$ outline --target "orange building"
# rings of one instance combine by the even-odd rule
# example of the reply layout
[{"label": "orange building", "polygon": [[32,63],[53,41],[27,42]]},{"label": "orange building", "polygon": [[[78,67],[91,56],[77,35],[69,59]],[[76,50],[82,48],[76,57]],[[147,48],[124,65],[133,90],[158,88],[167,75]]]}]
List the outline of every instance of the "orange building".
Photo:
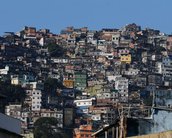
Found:
[{"label": "orange building", "polygon": [[80,127],[75,129],[74,128],[73,138],[96,138],[94,136],[90,136],[93,134],[92,125],[80,125]]},{"label": "orange building", "polygon": [[73,88],[74,86],[74,81],[72,80],[64,80],[63,83],[64,86],[68,88]]}]

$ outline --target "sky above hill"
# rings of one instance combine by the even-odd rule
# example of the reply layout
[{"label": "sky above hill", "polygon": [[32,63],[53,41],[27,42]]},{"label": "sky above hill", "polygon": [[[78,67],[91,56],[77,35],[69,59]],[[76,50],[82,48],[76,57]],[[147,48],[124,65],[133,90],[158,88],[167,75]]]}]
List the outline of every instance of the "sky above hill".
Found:
[{"label": "sky above hill", "polygon": [[81,27],[87,26],[91,29],[112,28],[120,28],[125,25],[131,23],[135,23],[142,26],[142,28],[148,27],[161,30],[163,32],[171,34],[172,30],[172,25],[171,10],[172,0],[27,0],[29,1],[21,0],[1,0],[0,17],[0,34],[11,31],[15,32],[21,30],[25,26],[32,26],[38,28],[46,28],[50,29],[53,33],[59,33],[61,29],[63,29],[68,26]]}]

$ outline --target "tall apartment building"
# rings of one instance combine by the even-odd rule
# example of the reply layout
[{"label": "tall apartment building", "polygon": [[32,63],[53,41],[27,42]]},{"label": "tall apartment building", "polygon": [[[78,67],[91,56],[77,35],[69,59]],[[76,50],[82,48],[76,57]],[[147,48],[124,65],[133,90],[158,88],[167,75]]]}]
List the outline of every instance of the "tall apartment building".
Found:
[{"label": "tall apartment building", "polygon": [[26,96],[27,94],[26,103],[28,103],[31,110],[34,111],[40,111],[42,103],[41,104],[42,100],[42,94],[41,90],[26,90]]},{"label": "tall apartment building", "polygon": [[120,76],[117,76],[115,79],[115,89],[118,90],[119,96],[119,98],[120,102],[127,102],[128,100],[128,79],[124,77]]}]

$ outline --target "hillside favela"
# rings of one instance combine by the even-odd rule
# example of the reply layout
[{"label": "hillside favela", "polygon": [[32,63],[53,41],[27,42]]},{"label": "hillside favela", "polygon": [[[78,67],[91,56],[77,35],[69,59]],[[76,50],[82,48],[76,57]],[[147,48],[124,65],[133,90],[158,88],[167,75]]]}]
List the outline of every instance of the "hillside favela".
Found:
[{"label": "hillside favela", "polygon": [[172,35],[148,27],[144,28],[138,24],[133,23],[117,28],[103,28],[99,30],[91,30],[87,27],[71,27],[61,28],[60,33],[53,33],[48,29],[42,29],[31,26],[26,26],[20,29],[16,32],[5,32],[0,37],[0,138],[127,138],[172,138]]}]

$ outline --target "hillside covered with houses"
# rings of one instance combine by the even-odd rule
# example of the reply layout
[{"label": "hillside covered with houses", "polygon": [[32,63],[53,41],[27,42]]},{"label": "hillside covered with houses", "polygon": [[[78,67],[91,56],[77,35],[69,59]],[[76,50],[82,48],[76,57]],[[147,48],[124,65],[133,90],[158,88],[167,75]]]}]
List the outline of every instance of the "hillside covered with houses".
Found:
[{"label": "hillside covered with houses", "polygon": [[[104,28],[100,30],[90,30],[86,27],[80,28],[68,27],[64,29],[58,34],[51,33],[50,29],[38,29],[34,27],[30,27],[26,26],[18,32],[5,32],[3,36],[0,36],[0,112],[15,118],[21,120],[21,134],[38,138],[42,135],[41,129],[50,137],[88,138],[95,137],[94,133],[105,126],[113,124],[120,118],[120,113],[119,109],[126,109],[125,116],[129,118],[133,117],[138,118],[144,118],[151,117],[153,107],[172,111],[172,36],[161,32],[162,31],[149,28],[142,29],[141,26],[132,23],[118,29],[114,29]],[[41,127],[46,121],[47,124]],[[47,126],[45,130],[44,126]],[[52,131],[47,131],[49,129]]]}]

